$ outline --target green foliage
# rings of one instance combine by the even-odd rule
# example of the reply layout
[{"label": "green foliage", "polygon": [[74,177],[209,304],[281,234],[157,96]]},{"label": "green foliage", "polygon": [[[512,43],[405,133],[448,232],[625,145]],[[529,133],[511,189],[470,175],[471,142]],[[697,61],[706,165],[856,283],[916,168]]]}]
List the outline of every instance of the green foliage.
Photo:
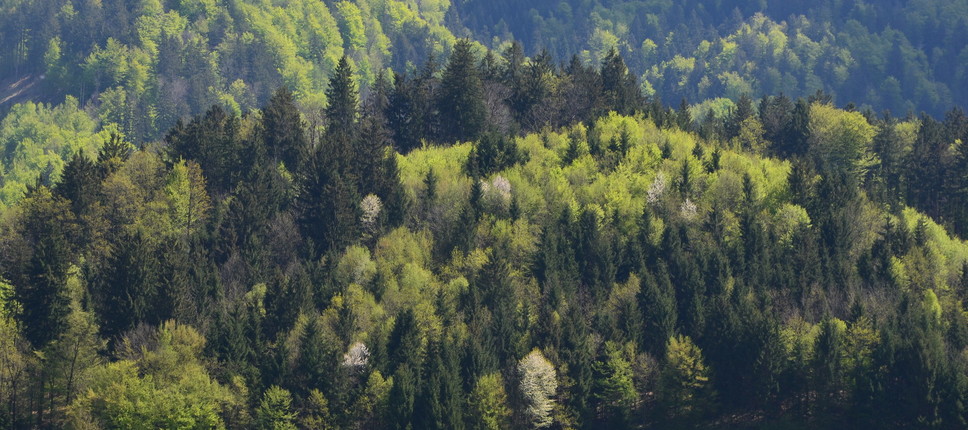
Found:
[{"label": "green foliage", "polygon": [[83,152],[90,156],[98,153],[101,146],[108,138],[110,129],[98,131],[99,122],[91,119],[80,107],[76,98],[68,97],[63,104],[56,106],[31,103],[16,105],[4,118],[0,126],[0,140],[3,152],[0,161],[4,178],[0,192],[0,205],[9,206],[21,199],[29,186],[34,184],[38,177],[47,185],[51,185],[57,181],[65,165],[76,154]]},{"label": "green foliage", "polygon": [[291,408],[292,399],[291,395],[288,391],[277,386],[271,386],[264,394],[259,406],[256,411],[256,416],[257,428],[265,430],[294,430],[297,428],[294,422],[296,415]]},{"label": "green foliage", "polygon": [[614,342],[607,342],[605,346],[605,359],[596,362],[596,369],[599,375],[595,380],[599,386],[596,395],[604,408],[607,415],[618,419],[618,424],[626,421],[640,399],[635,385],[632,364],[635,360],[634,344],[620,345]]},{"label": "green foliage", "polygon": [[129,358],[93,368],[83,389],[84,393],[71,404],[69,411],[70,419],[76,427],[90,423],[110,427],[139,428],[208,428],[225,426],[223,412],[236,401],[233,393],[210,377],[199,359],[205,339],[192,328],[172,322],[168,322],[149,335],[150,345],[134,345],[129,338],[124,345]]},{"label": "green foliage", "polygon": [[871,150],[872,140],[875,134],[875,130],[860,113],[840,111],[831,106],[814,103],[810,109],[810,132],[814,142],[811,146],[811,151],[817,159],[820,167],[837,172],[845,172],[849,174],[856,180],[860,180],[877,161]]},{"label": "green foliage", "polygon": [[[524,47],[511,44],[504,59],[462,39],[442,74],[434,60],[400,74],[393,88],[382,78],[385,49],[401,40],[379,41],[379,21],[391,34],[421,32],[417,12],[443,13],[447,3],[282,3],[243,2],[223,12],[216,3],[137,5],[139,48],[118,35],[89,64],[114,87],[101,93],[101,114],[164,123],[127,89],[165,94],[163,113],[179,112],[175,77],[203,81],[210,53],[238,52],[214,60],[221,73],[234,73],[223,61],[268,39],[287,55],[244,71],[267,76],[222,90],[221,83],[183,82],[186,87],[226,102],[175,125],[165,142],[134,149],[117,134],[96,142],[101,151],[65,154],[61,177],[38,182],[0,213],[0,397],[2,426],[359,428],[670,427],[746,424],[752,410],[766,427],[780,415],[812,425],[847,423],[861,427],[958,426],[965,421],[968,330],[963,305],[968,245],[957,236],[965,218],[963,143],[968,136],[968,118],[955,109],[941,122],[926,116],[901,122],[834,106],[823,92],[795,102],[782,96],[751,100],[680,103],[678,111],[643,98],[621,55],[634,28],[610,24],[619,17],[601,11],[593,54],[604,60],[597,70],[576,60],[561,69],[544,52],[525,59]],[[759,44],[768,55],[798,42],[760,17],[754,27],[740,16],[735,46],[706,44],[670,65],[686,88],[722,50],[741,57],[743,44]],[[482,113],[476,135],[454,145],[456,119],[440,105],[447,98],[477,105]],[[721,91],[740,94],[755,84],[747,73],[725,71]],[[331,51],[299,38],[306,33],[352,34]],[[142,55],[159,56],[150,68],[167,74],[159,90],[136,69]],[[206,51],[195,27],[219,27],[219,51]],[[61,61],[49,48],[51,65],[69,64],[73,40],[61,37]],[[675,37],[647,46],[652,56],[664,56],[676,43]],[[278,90],[259,113],[250,111],[284,80],[294,91]],[[443,53],[454,40],[436,47],[409,45],[415,51]],[[231,33],[240,16],[247,19],[248,37]],[[317,71],[331,53],[333,73]],[[658,25],[647,13],[636,26]],[[202,328],[210,341],[184,324]]]},{"label": "green foliage", "polygon": [[673,417],[686,416],[707,412],[712,400],[708,368],[700,350],[689,337],[679,335],[670,338],[666,350],[665,365],[660,377],[661,400],[668,405],[669,411]]},{"label": "green foliage", "polygon": [[511,412],[507,404],[507,396],[505,392],[503,379],[497,372],[479,376],[469,397],[470,413],[472,421],[471,428],[493,430],[505,428],[509,425],[509,420]]},{"label": "green foliage", "polygon": [[472,49],[473,45],[466,39],[461,39],[457,42],[445,68],[440,83],[441,87],[438,102],[438,108],[441,114],[442,134],[442,140],[453,142],[477,140],[485,128],[485,113],[483,86],[477,67],[477,58]]}]

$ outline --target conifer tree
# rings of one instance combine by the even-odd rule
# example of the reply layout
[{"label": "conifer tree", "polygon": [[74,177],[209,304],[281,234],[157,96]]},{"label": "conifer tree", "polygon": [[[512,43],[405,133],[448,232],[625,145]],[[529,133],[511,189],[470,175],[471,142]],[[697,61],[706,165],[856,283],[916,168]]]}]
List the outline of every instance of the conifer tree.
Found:
[{"label": "conifer tree", "polygon": [[160,264],[156,245],[141,231],[122,237],[108,262],[95,292],[100,299],[99,313],[103,319],[102,330],[105,336],[112,339],[141,323],[158,324],[170,315],[170,305],[159,300],[161,292]]},{"label": "conifer tree", "polygon": [[442,139],[449,142],[475,140],[480,136],[484,129],[486,114],[484,102],[483,85],[471,42],[465,38],[457,41],[442,77],[440,93],[437,100],[441,117],[442,133]]},{"label": "conifer tree", "polygon": [[613,47],[602,61],[600,72],[606,107],[621,114],[629,115],[643,108],[644,101],[638,87],[637,80],[634,74],[630,73],[621,55]]},{"label": "conifer tree", "polygon": [[358,94],[353,75],[353,71],[346,56],[342,56],[330,80],[326,93],[328,104],[325,110],[327,125],[323,145],[331,164],[328,167],[344,176],[355,175],[355,171],[353,167],[354,157],[354,147],[358,133],[357,121],[359,113],[358,106]]},{"label": "conifer tree", "polygon": [[76,222],[70,210],[70,202],[52,193],[47,187],[41,186],[22,202],[23,216],[20,237],[23,241],[24,255],[6,256],[24,259],[20,264],[7,266],[3,270],[15,286],[15,297],[23,309],[19,316],[25,338],[36,348],[40,348],[59,336],[66,328],[69,305],[67,286],[68,269],[74,252],[69,240],[77,234]]},{"label": "conifer tree", "polygon": [[357,121],[358,112],[356,87],[353,81],[352,70],[347,59],[343,56],[330,80],[327,95],[329,102],[325,112],[328,123],[323,144],[315,150],[304,164],[295,204],[305,237],[309,238],[317,254],[341,250],[359,237],[360,225],[360,203],[362,199],[359,193],[354,153],[359,131]]},{"label": "conifer tree", "polygon": [[73,213],[78,216],[82,215],[96,199],[101,178],[96,165],[81,151],[74,155],[65,167],[61,175],[61,179],[54,189],[56,194],[70,201]]},{"label": "conifer tree", "polygon": [[262,109],[261,128],[266,147],[272,159],[282,161],[290,172],[296,172],[300,170],[299,162],[309,147],[300,113],[296,106],[292,92],[287,87],[280,87],[269,100],[267,105]]}]

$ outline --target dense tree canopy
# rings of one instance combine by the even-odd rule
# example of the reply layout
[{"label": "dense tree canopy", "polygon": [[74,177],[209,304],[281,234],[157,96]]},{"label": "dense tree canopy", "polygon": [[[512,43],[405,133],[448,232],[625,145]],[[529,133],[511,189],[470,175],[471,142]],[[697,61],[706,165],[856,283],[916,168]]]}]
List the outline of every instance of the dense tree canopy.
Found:
[{"label": "dense tree canopy", "polygon": [[[13,74],[45,72],[53,89],[84,94],[57,105],[29,102],[13,106],[0,126],[0,401],[0,428],[502,428],[965,427],[968,401],[968,241],[968,116],[955,107],[942,117],[880,114],[837,102],[817,84],[763,96],[727,64],[741,60],[753,74],[761,55],[783,55],[782,70],[799,60],[835,74],[806,77],[846,86],[858,69],[836,69],[850,53],[836,49],[839,28],[860,32],[884,13],[879,5],[844,12],[817,5],[774,6],[792,13],[845,13],[859,24],[831,16],[826,37],[798,14],[782,25],[754,12],[773,2],[736,3],[738,13],[696,6],[695,23],[732,16],[735,35],[690,54],[660,60],[685,41],[672,35],[641,47],[656,58],[647,72],[625,41],[642,31],[662,31],[658,18],[620,21],[618,11],[649,7],[675,12],[680,6],[636,2],[532,4],[535,11],[504,22],[508,35],[525,22],[593,10],[590,31],[589,47],[562,64],[554,57],[573,48],[566,39],[546,50],[494,40],[495,48],[451,36],[443,25],[484,28],[468,15],[478,1],[357,1],[332,2],[138,3],[20,2],[0,13],[20,14],[0,29],[0,50]],[[679,87],[703,91],[703,78],[720,77],[730,99],[663,102]],[[529,37],[544,40],[567,28],[548,19]],[[906,18],[898,22],[926,47],[925,30]],[[903,59],[917,54],[902,43],[897,66],[910,68]],[[923,22],[950,22],[937,15],[957,10],[940,8]],[[930,61],[946,59],[947,44]]]}]

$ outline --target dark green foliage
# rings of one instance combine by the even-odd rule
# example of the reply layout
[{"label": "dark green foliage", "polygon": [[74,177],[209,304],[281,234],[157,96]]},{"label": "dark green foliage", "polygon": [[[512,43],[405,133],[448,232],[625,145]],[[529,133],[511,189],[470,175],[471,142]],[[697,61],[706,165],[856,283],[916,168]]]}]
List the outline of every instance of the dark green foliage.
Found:
[{"label": "dark green foliage", "polygon": [[460,39],[454,46],[453,52],[444,70],[440,85],[440,91],[437,97],[437,103],[440,114],[441,132],[441,139],[447,142],[476,140],[485,129],[485,111],[482,82],[477,65],[477,59],[472,50],[471,42],[466,39]]},{"label": "dark green foliage", "polygon": [[945,138],[942,123],[926,115],[921,115],[921,124],[917,137],[907,162],[910,167],[909,173],[907,178],[909,199],[933,217],[940,216],[949,194],[945,192],[946,166],[946,159],[949,142]]},{"label": "dark green foliage", "polygon": [[157,324],[170,316],[171,312],[170,300],[160,300],[166,291],[162,291],[161,270],[157,246],[141,232],[122,237],[103,271],[104,274],[93,293],[99,298],[99,310],[104,319],[101,325],[105,337],[113,339],[140,324]]},{"label": "dark green foliage", "polygon": [[[794,103],[782,95],[763,98],[755,110],[751,98],[739,97],[731,112],[723,100],[671,109],[655,97],[646,102],[622,58],[607,46],[587,55],[604,60],[597,69],[576,58],[561,68],[545,51],[527,59],[523,46],[511,44],[503,60],[490,53],[479,62],[469,41],[458,43],[440,80],[433,60],[388,84],[383,75],[367,83],[376,54],[347,39],[346,56],[331,75],[327,108],[313,107],[314,97],[279,89],[258,114],[238,116],[248,80],[232,86],[241,94],[218,94],[232,110],[215,107],[171,130],[166,146],[149,144],[136,152],[116,134],[105,142],[96,163],[79,153],[67,162],[53,191],[42,183],[58,176],[58,159],[45,163],[48,175],[13,205],[0,207],[0,383],[0,398],[20,427],[62,427],[113,414],[117,397],[153,384],[166,392],[138,405],[167,407],[185,377],[217,400],[172,406],[166,413],[210,409],[214,427],[460,428],[482,424],[522,427],[546,413],[553,428],[656,428],[778,426],[963,428],[968,391],[965,244],[946,232],[964,230],[968,117],[953,109],[944,120],[876,118],[866,106],[847,106],[875,156],[859,173],[819,152],[832,133],[816,124],[841,114],[822,91]],[[184,206],[186,165],[198,189],[207,188],[205,210],[184,229]],[[731,75],[702,83],[709,64],[700,61],[680,82],[746,92]],[[630,9],[629,35],[663,25]],[[157,46],[167,59],[192,37],[188,31]],[[355,3],[340,3],[338,28],[351,29]],[[684,40],[670,36],[653,55],[668,56]],[[517,371],[523,357],[539,357],[540,372]],[[913,50],[905,45],[888,60],[903,66]],[[809,25],[795,17],[787,25],[811,37]],[[739,148],[731,138],[751,135],[758,142]],[[155,66],[168,76],[179,74],[167,60]],[[238,12],[203,19],[215,27]],[[747,25],[745,2],[732,25]],[[611,45],[608,31],[598,28],[602,45]],[[526,404],[547,406],[547,411],[526,411]],[[611,109],[634,117],[601,116]],[[560,16],[576,13],[561,2]],[[5,121],[0,136],[14,135]],[[361,79],[349,64],[361,64]]]},{"label": "dark green foliage", "polygon": [[352,164],[354,157],[354,148],[358,134],[357,122],[359,113],[357,88],[353,78],[353,72],[345,55],[341,59],[329,81],[329,85],[326,93],[328,104],[325,110],[326,124],[326,129],[321,147],[326,151],[327,168],[346,176],[356,174]]},{"label": "dark green foliage", "polygon": [[635,75],[629,72],[623,58],[613,48],[602,61],[600,72],[605,103],[606,108],[622,114],[628,115],[642,109],[644,102]]},{"label": "dark green foliage", "polygon": [[389,400],[390,408],[387,422],[389,428],[399,430],[411,430],[415,428],[413,421],[414,419],[415,403],[418,392],[418,377],[409,365],[399,367],[394,374],[394,384],[389,395]]},{"label": "dark green foliage", "polygon": [[326,157],[323,151],[317,151],[313,158],[306,163],[310,171],[303,175],[300,189],[295,203],[300,215],[299,222],[305,237],[310,240],[316,252],[321,254],[331,250],[341,250],[359,237],[360,203],[361,199],[356,190],[355,181],[338,173],[319,171],[327,168],[320,166],[327,162],[321,158]]},{"label": "dark green foliage", "polygon": [[474,144],[466,164],[466,170],[471,177],[487,177],[496,172],[507,169],[517,163],[520,157],[514,139],[490,130],[482,135],[479,141]]},{"label": "dark green foliage", "polygon": [[296,106],[292,92],[284,87],[280,87],[269,100],[267,105],[262,109],[261,125],[266,147],[272,159],[283,162],[289,171],[296,172],[300,170],[300,161],[308,149],[308,143],[300,113]]},{"label": "dark green foliage", "polygon": [[542,126],[551,123],[554,119],[549,116],[552,92],[553,78],[557,73],[551,55],[544,49],[525,66],[517,64],[513,58],[508,65],[507,78],[509,79],[512,93],[508,100],[512,112],[521,124],[525,130],[538,130]]},{"label": "dark green foliage", "polygon": [[664,356],[667,340],[674,335],[678,317],[676,300],[673,287],[665,264],[660,264],[656,273],[646,272],[641,282],[639,301],[645,321],[641,341],[644,349],[656,356]]},{"label": "dark green foliage", "polygon": [[397,150],[405,154],[420,147],[423,139],[431,139],[436,135],[438,121],[433,89],[439,84],[434,76],[437,67],[431,58],[423,68],[423,72],[415,77],[410,77],[398,74],[394,74],[394,91],[390,96],[386,114],[389,128],[393,131],[393,139]]},{"label": "dark green foliage", "polygon": [[764,96],[761,100],[759,106],[759,118],[764,130],[764,139],[775,144],[782,145],[782,140],[784,132],[790,125],[794,103],[782,93],[776,96]]},{"label": "dark green foliage", "polygon": [[748,94],[742,94],[736,104],[736,105],[731,111],[725,123],[725,136],[728,140],[739,136],[741,127],[743,122],[756,114],[752,105],[752,100]]},{"label": "dark green foliage", "polygon": [[562,85],[562,99],[567,101],[562,108],[559,120],[559,124],[573,124],[579,122],[586,122],[591,120],[602,113],[605,101],[602,89],[602,77],[594,67],[583,64],[576,54],[571,59],[564,71],[564,79]]},{"label": "dark green foliage", "polygon": [[82,152],[78,152],[65,167],[60,180],[54,190],[56,194],[70,201],[73,213],[77,215],[84,214],[95,200],[98,192],[101,178],[97,166]]},{"label": "dark green foliage", "polygon": [[414,401],[414,427],[430,429],[464,429],[464,408],[463,401],[464,395],[461,386],[458,357],[454,348],[446,343],[434,344],[429,348],[427,362],[423,380],[423,387],[421,393]]},{"label": "dark green foliage", "polygon": [[409,204],[408,198],[400,181],[397,160],[397,154],[393,147],[390,138],[390,132],[387,128],[382,113],[364,114],[360,128],[359,140],[355,146],[355,164],[359,182],[358,187],[360,196],[373,194],[380,198],[383,205],[386,222],[389,227],[394,227],[401,224]]},{"label": "dark green foliage", "polygon": [[213,192],[222,193],[230,191],[241,179],[243,150],[239,133],[240,121],[238,117],[227,112],[217,105],[213,105],[203,116],[195,117],[186,125],[180,120],[165,137],[165,141],[168,145],[170,159],[174,162],[180,158],[197,161],[208,178]]},{"label": "dark green foliage", "polygon": [[23,254],[5,256],[23,259],[15,264],[4,264],[5,276],[13,281],[15,297],[23,309],[18,321],[23,325],[23,336],[36,348],[42,348],[66,329],[69,300],[67,282],[69,265],[74,261],[74,249],[71,245],[71,238],[77,235],[77,226],[70,211],[70,202],[61,197],[54,195],[45,187],[39,187],[27,200],[24,206],[22,247],[17,251]]}]

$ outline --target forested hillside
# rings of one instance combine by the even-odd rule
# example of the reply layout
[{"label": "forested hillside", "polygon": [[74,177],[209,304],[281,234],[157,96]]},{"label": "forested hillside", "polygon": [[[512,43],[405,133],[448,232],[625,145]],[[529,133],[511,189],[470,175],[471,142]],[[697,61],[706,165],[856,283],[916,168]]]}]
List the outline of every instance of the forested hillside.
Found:
[{"label": "forested hillside", "polygon": [[[162,141],[136,148],[114,131],[97,150],[76,153],[50,185],[39,182],[2,215],[0,253],[3,274],[0,361],[1,424],[8,427],[135,428],[550,428],[734,426],[921,426],[961,428],[966,420],[968,320],[962,306],[968,286],[968,244],[946,232],[935,220],[962,229],[964,213],[966,116],[953,109],[941,123],[928,116],[899,120],[835,108],[823,93],[794,101],[777,96],[754,103],[745,97],[723,115],[701,107],[670,109],[644,99],[621,57],[612,51],[596,68],[576,60],[563,69],[541,56],[522,62],[476,51],[472,42],[459,40],[444,64],[428,61],[410,74],[378,79],[362,102],[350,58],[342,57],[330,74],[319,124],[301,114],[293,91],[277,89],[259,111],[241,114],[217,105],[170,128]],[[934,189],[932,162],[951,170]]]},{"label": "forested hillside", "polygon": [[404,73],[409,66],[449,52],[455,37],[443,26],[448,0],[434,1],[230,1],[109,1],[29,0],[4,3],[0,8],[0,108],[6,115],[0,125],[0,207],[18,199],[39,174],[47,181],[58,176],[65,163],[82,148],[89,156],[98,150],[109,130],[118,132],[137,145],[158,139],[181,118],[202,113],[214,103],[237,115],[263,106],[275,89],[284,86],[292,90],[302,111],[312,116],[326,105],[325,85],[338,60],[345,55],[354,67],[359,85],[369,87],[382,72],[392,78],[392,69]]},{"label": "forested hillside", "polygon": [[676,1],[573,1],[455,0],[455,13],[482,41],[521,40],[535,52],[546,48],[559,59],[579,52],[586,60],[599,61],[611,48],[618,48],[642,82],[647,95],[657,97],[672,106],[684,98],[693,103],[711,98],[784,93],[793,97],[809,95],[819,89],[834,95],[838,102],[869,106],[878,112],[888,108],[898,115],[923,111],[938,115],[968,97],[968,0],[883,1],[796,0]]},{"label": "forested hillside", "polygon": [[666,2],[300,1],[22,1],[0,4],[0,81],[4,82],[0,170],[0,428],[502,429],[507,428],[966,428],[968,416],[968,195],[968,116],[957,106],[964,84],[965,2]]}]

